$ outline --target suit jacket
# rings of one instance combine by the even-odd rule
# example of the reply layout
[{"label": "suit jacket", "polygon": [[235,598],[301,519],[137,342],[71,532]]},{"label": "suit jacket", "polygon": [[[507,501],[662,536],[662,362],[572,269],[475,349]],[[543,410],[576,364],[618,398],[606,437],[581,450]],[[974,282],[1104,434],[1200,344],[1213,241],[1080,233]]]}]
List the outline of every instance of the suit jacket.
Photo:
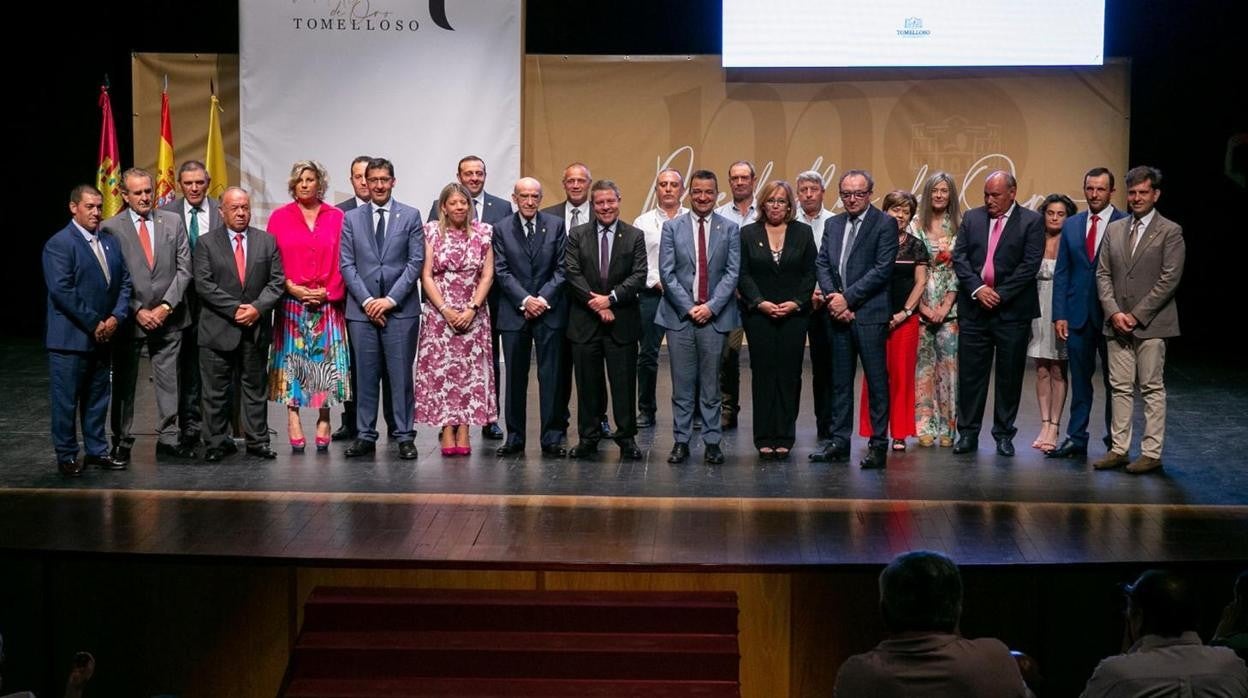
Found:
[{"label": "suit jacket", "polygon": [[419,210],[392,199],[389,204],[383,248],[378,250],[374,235],[373,205],[356,207],[345,215],[340,242],[340,264],[348,293],[346,316],[348,321],[368,321],[362,304],[370,298],[390,298],[397,304],[390,314],[394,318],[419,318],[421,312],[419,287],[424,255],[423,223]]},{"label": "suit jacket", "polygon": [[[248,227],[244,282],[240,282],[237,272],[230,229],[224,227],[213,230],[199,239],[194,254],[194,278],[200,305],[198,331],[198,345],[221,351],[237,349],[245,337],[253,344],[266,346],[270,343],[272,311],[284,294],[285,277],[275,238],[267,232],[254,227]],[[234,313],[243,304],[253,305],[260,313],[260,320],[250,327],[243,327],[234,321]]]},{"label": "suit jacket", "polygon": [[1001,297],[1001,303],[991,311],[984,308],[970,295],[984,285],[981,275],[987,256],[991,220],[985,206],[967,211],[960,225],[953,253],[954,270],[959,280],[958,305],[959,320],[964,324],[984,323],[995,317],[1007,322],[1024,322],[1040,316],[1040,310],[1036,278],[1044,252],[1045,238],[1042,217],[1037,213],[1016,204],[1003,229],[994,255],[995,290]]},{"label": "suit jacket", "polygon": [[[510,200],[495,196],[483,191],[482,196],[483,201],[480,220],[492,226],[505,219],[513,213]],[[429,220],[438,220],[440,213],[436,198],[430,207]]]},{"label": "suit jacket", "polygon": [[[203,205],[208,208],[209,224],[207,228],[199,231],[201,236],[212,230],[226,225],[221,215],[219,201],[212,197],[206,195]],[[178,197],[160,209],[181,216],[185,227],[186,223],[185,214],[185,197]],[[189,287],[193,288],[193,279]],[[187,229],[189,235],[189,225]]]},{"label": "suit jacket", "polygon": [[[1072,329],[1079,330],[1090,324],[1096,329],[1103,325],[1103,313],[1097,292],[1096,271],[1100,249],[1092,260],[1088,259],[1086,249],[1086,232],[1089,212],[1085,210],[1065,220],[1062,230],[1053,282],[1052,315],[1054,321],[1066,320]],[[1128,215],[1115,207],[1110,216],[1110,223]],[[1102,231],[1102,244],[1106,234]]]},{"label": "suit jacket", "polygon": [[73,222],[47,240],[42,253],[42,266],[48,294],[47,299],[45,346],[52,350],[86,352],[96,349],[94,334],[96,326],[111,315],[123,324],[130,312],[131,281],[119,244],[111,234],[104,232],[99,234],[110,276],[107,282],[95,254]]},{"label": "suit jacket", "polygon": [[[655,321],[660,327],[673,330],[684,329],[692,322],[688,315],[695,303],[694,277],[697,265],[697,239],[693,214],[685,214],[666,221],[662,225],[659,249],[659,276],[664,289],[663,301],[659,304]],[[726,333],[741,325],[735,297],[741,266],[741,235],[738,225],[712,212],[707,222],[707,277],[709,297],[705,299],[713,314],[710,324],[719,332]]]},{"label": "suit jacket", "polygon": [[[640,341],[641,324],[638,294],[644,289],[647,270],[647,261],[643,231],[617,219],[611,254],[608,265],[608,278],[604,280],[600,277],[599,264],[598,222],[594,220],[573,229],[568,236],[565,257],[565,274],[570,302],[567,336],[570,341],[583,342],[591,340],[600,328],[619,343]],[[616,300],[611,309],[615,316],[615,321],[605,326],[596,313],[588,307],[591,291],[600,294],[615,293]]]},{"label": "suit jacket", "polygon": [[741,229],[741,271],[739,287],[747,307],[752,311],[762,302],[767,300],[777,303],[792,300],[799,305],[799,314],[809,313],[811,306],[811,299],[815,286],[815,264],[817,255],[812,231],[807,224],[797,221],[788,222],[779,264],[773,259],[764,223],[750,223]]},{"label": "suit jacket", "polygon": [[495,264],[495,286],[500,289],[503,299],[499,305],[496,326],[501,331],[514,331],[522,329],[527,321],[519,307],[526,296],[542,296],[551,307],[535,321],[553,328],[562,328],[567,326],[568,308],[564,293],[566,233],[562,219],[539,212],[534,221],[535,245],[530,247],[520,215],[516,213],[500,222],[494,227],[492,239]]},{"label": "suit jacket", "polygon": [[[554,216],[565,222],[565,226],[567,226],[568,220],[568,203],[565,199],[564,201],[541,209],[540,212]],[[592,203],[588,203],[587,206],[589,218],[593,218],[593,212]],[[583,224],[589,220],[583,220],[578,223]]]},{"label": "suit jacket", "polygon": [[351,211],[358,207],[357,198],[354,195],[349,198],[336,204],[336,207],[346,213]]},{"label": "suit jacket", "polygon": [[1143,339],[1173,337],[1180,334],[1175,294],[1180,282],[1185,261],[1185,244],[1181,226],[1155,212],[1133,255],[1131,251],[1130,226],[1133,219],[1129,216],[1110,223],[1100,251],[1097,278],[1099,298],[1107,321],[1103,332],[1111,337],[1115,332],[1107,320],[1116,312],[1130,313],[1138,322],[1132,336]]},{"label": "suit jacket", "polygon": [[844,233],[849,217],[847,213],[836,215],[825,223],[822,240],[816,262],[816,273],[819,285],[825,295],[838,292],[843,294],[850,310],[855,313],[855,321],[861,323],[887,323],[890,317],[889,290],[898,249],[898,239],[896,221],[873,206],[868,205],[845,264],[845,278],[841,278],[839,270]]},{"label": "suit jacket", "polygon": [[[174,309],[157,333],[182,330],[190,324],[190,314],[184,301],[184,293],[192,284],[191,258],[188,238],[182,216],[162,209],[152,210],[154,267],[149,268],[128,208],[101,223],[101,229],[112,234],[118,243],[126,262],[132,283],[132,291],[130,299],[131,321],[140,309],[151,310],[166,302]],[[146,332],[138,322],[132,321],[122,330],[136,337],[146,337]]]}]

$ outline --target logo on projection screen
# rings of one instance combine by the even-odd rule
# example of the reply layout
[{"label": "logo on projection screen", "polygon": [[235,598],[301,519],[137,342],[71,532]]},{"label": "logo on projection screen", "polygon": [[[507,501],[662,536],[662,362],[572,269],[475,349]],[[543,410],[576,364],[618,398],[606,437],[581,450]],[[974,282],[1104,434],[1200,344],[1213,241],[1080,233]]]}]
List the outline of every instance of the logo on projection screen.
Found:
[{"label": "logo on projection screen", "polygon": [[922,18],[916,17],[905,17],[903,28],[896,30],[897,35],[903,37],[926,37],[931,35],[931,30],[923,28],[923,22]]},{"label": "logo on projection screen", "polygon": [[[381,3],[370,0],[330,0],[325,16],[293,16],[291,20],[296,30],[317,32],[323,31],[378,32],[417,32],[421,25],[417,19],[398,17],[395,12],[381,7]],[[440,28],[450,31],[454,31],[446,15],[445,0],[429,0],[429,13],[431,21]]]}]

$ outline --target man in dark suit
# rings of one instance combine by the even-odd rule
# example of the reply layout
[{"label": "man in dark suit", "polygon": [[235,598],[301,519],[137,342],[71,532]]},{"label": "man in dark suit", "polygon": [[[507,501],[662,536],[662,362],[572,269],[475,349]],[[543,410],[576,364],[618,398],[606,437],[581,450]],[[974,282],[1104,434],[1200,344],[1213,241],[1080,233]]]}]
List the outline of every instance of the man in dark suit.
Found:
[{"label": "man in dark suit", "polygon": [[[487,175],[485,162],[479,156],[467,155],[458,162],[456,178],[467,189],[471,196],[476,219],[493,226],[512,215],[511,205],[508,200],[490,194],[484,190]],[[500,333],[497,324],[491,326],[492,367],[495,389],[501,392],[501,384],[499,380]],[[490,290],[487,299],[491,318],[498,318],[499,290],[495,284]],[[495,421],[482,426],[482,435],[489,439],[503,439],[503,431]],[[439,214],[436,199],[430,208],[429,220],[438,220]]]},{"label": "man in dark suit", "polygon": [[[564,201],[545,208],[540,211],[564,220],[565,231],[569,231],[591,220],[592,209],[589,199],[589,189],[592,183],[592,175],[587,165],[574,161],[565,168],[561,182],[565,195]],[[561,433],[561,442],[565,442],[570,420],[571,391],[573,386],[571,345],[565,334],[560,360],[556,399],[556,421]],[[604,411],[600,418],[603,438],[611,438],[610,426],[605,413],[606,406],[604,402]]]},{"label": "man in dark suit", "polygon": [[567,333],[571,342],[578,398],[578,444],[568,452],[574,458],[591,457],[597,453],[598,441],[603,438],[600,419],[607,390],[603,369],[605,363],[617,427],[614,436],[624,459],[640,459],[642,454],[635,441],[636,425],[636,370],[641,324],[638,295],[644,286],[647,272],[644,232],[618,219],[621,196],[618,186],[610,180],[599,180],[591,186],[593,220],[572,230],[567,238],[565,275],[571,300]]},{"label": "man in dark suit", "polygon": [[953,265],[959,281],[958,304],[960,331],[958,358],[958,438],[953,450],[956,455],[977,451],[994,354],[996,359],[993,434],[999,456],[1014,456],[1013,438],[1024,373],[1031,320],[1041,314],[1035,278],[1044,253],[1044,229],[1041,215],[1016,204],[1016,179],[1006,171],[994,171],[984,183],[985,206],[968,211],[960,224],[953,253]]},{"label": "man in dark suit", "polygon": [[495,322],[500,331],[506,367],[505,418],[508,438],[496,452],[501,456],[523,452],[527,418],[528,378],[532,346],[537,347],[541,449],[548,455],[563,456],[567,451],[560,445],[561,433],[555,422],[558,369],[568,313],[564,290],[564,258],[566,235],[562,219],[538,211],[543,191],[540,181],[523,177],[514,185],[513,198],[518,212],[496,224],[493,234],[496,285],[502,296]]},{"label": "man in dark suit", "polygon": [[248,454],[271,460],[276,454],[270,447],[267,418],[267,358],[272,336],[272,311],[284,293],[285,275],[275,239],[265,231],[250,226],[251,218],[249,194],[239,187],[229,187],[223,194],[221,204],[225,225],[204,235],[196,246],[193,264],[196,289],[200,301],[199,338],[207,448],[204,460],[215,463],[236,450],[229,431],[228,396],[231,384],[237,379],[241,394],[241,417]]},{"label": "man in dark suit", "polygon": [[420,211],[394,200],[391,192],[396,182],[393,164],[385,158],[373,158],[366,167],[371,203],[354,209],[345,216],[340,246],[340,263],[348,294],[346,313],[349,337],[356,350],[359,393],[356,397],[358,438],[344,451],[347,457],[370,455],[376,451],[376,424],[382,371],[386,372],[392,388],[391,399],[400,459],[411,460],[418,456],[414,443],[414,403],[412,365],[415,357],[421,308],[418,289],[424,256],[424,241]]},{"label": "man in dark suit", "polygon": [[160,456],[191,457],[195,452],[182,446],[177,422],[180,395],[178,369],[183,329],[191,322],[183,296],[192,280],[190,250],[184,223],[178,214],[154,209],[154,177],[145,170],[133,168],[122,173],[122,195],[128,207],[103,223],[100,227],[115,238],[125,258],[132,284],[131,316],[113,340],[113,396],[110,416],[113,442],[111,457],[118,464],[128,464],[134,440],[132,433],[135,393],[142,349],[146,346],[150,357],[156,398],[157,434],[156,454]]},{"label": "man in dark suit", "polygon": [[1052,458],[1086,457],[1093,395],[1092,380],[1099,354],[1105,391],[1105,442],[1109,444],[1112,401],[1109,397],[1109,377],[1106,340],[1102,330],[1104,322],[1103,311],[1097,296],[1096,269],[1102,242],[1109,224],[1128,215],[1110,204],[1115,182],[1113,173],[1105,168],[1094,168],[1084,175],[1084,191],[1089,210],[1067,219],[1063,225],[1053,283],[1052,309],[1056,336],[1065,341],[1070,369],[1071,397],[1067,436],[1060,446],[1046,455]]},{"label": "man in dark suit", "polygon": [[[366,206],[370,203],[371,197],[366,172],[368,163],[373,159],[370,155],[359,155],[352,161],[350,169],[350,181],[354,192],[352,197],[335,205],[346,214],[360,206]],[[354,441],[357,437],[357,416],[355,399],[344,401],[342,424],[331,436],[334,441]],[[381,371],[381,409],[390,439],[397,438],[389,380],[386,372]],[[358,395],[358,380],[354,344],[348,343],[349,350],[351,395]]]},{"label": "man in dark suit", "polygon": [[[199,307],[192,276],[183,295],[189,321],[183,330],[178,365],[178,385],[179,391],[178,420],[181,431],[181,450],[192,453],[201,440],[202,416],[200,370],[197,334]],[[187,231],[189,249],[192,255],[200,237],[208,232],[224,225],[217,200],[206,195],[211,181],[204,164],[196,160],[188,160],[180,165],[178,179],[182,196],[165,205],[162,209],[182,217]]]},{"label": "man in dark suit", "polygon": [[811,455],[811,460],[836,462],[848,459],[853,420],[853,386],[857,360],[862,361],[872,431],[866,456],[859,464],[865,469],[886,467],[888,439],[889,397],[885,356],[889,318],[889,285],[898,248],[896,221],[869,203],[873,188],[872,176],[864,170],[849,170],[840,178],[839,191],[845,211],[826,222],[816,262],[817,277],[831,321],[828,325],[832,355],[833,402],[832,407],[831,439],[823,451]]},{"label": "man in dark suit", "polygon": [[[119,245],[108,232],[97,232],[102,214],[102,195],[93,186],[85,184],[73,188],[68,204],[73,220],[44,245],[41,261],[48,294],[45,345],[48,350],[50,378],[51,433],[59,471],[66,477],[78,476],[87,464],[113,469],[121,468],[109,458],[105,424],[109,401],[110,341],[129,314],[130,279]],[[80,413],[85,451],[84,459],[79,462],[76,423]]]}]

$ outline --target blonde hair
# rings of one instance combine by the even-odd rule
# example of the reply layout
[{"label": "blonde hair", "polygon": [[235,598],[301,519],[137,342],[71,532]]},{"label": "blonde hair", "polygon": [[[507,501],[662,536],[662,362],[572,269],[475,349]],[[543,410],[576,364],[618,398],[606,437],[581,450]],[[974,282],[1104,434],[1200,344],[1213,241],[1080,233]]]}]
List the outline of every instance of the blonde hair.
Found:
[{"label": "blonde hair", "polygon": [[328,186],[328,175],[325,167],[315,160],[301,160],[293,163],[288,181],[288,192],[293,198],[295,194],[295,188],[301,176],[304,171],[312,171],[317,179],[317,199],[323,199]]}]

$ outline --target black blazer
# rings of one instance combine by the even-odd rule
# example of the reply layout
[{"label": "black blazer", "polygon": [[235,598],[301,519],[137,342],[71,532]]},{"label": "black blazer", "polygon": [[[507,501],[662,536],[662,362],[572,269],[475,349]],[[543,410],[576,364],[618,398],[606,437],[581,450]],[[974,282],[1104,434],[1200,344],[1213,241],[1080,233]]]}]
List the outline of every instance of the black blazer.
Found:
[{"label": "black blazer", "polygon": [[1045,238],[1043,223],[1040,214],[1016,204],[1002,231],[994,256],[995,290],[1001,297],[1001,304],[991,311],[984,308],[970,295],[983,285],[981,273],[986,260],[991,220],[985,207],[975,208],[965,214],[958,231],[953,254],[954,269],[959,281],[958,302],[959,321],[964,324],[988,322],[994,318],[1007,322],[1024,322],[1040,316],[1036,277],[1044,254]]},{"label": "black blazer", "polygon": [[[193,266],[196,288],[200,303],[198,330],[198,346],[229,352],[237,348],[245,336],[253,343],[266,346],[270,343],[272,311],[283,295],[285,276],[275,238],[265,231],[252,227],[247,230],[247,259],[245,273],[245,286],[238,279],[230,230],[223,226],[201,237],[195,248]],[[260,320],[249,328],[235,324],[234,315],[241,304],[251,304],[260,312]]]},{"label": "black blazer", "polygon": [[[590,341],[601,328],[616,341],[621,343],[638,341],[642,332],[638,295],[645,286],[647,271],[647,260],[644,232],[617,219],[607,280],[600,279],[599,266],[598,222],[594,220],[576,227],[569,233],[566,246],[565,263],[566,290],[570,301],[567,336],[570,341],[583,342]],[[605,326],[596,313],[588,307],[591,291],[600,294],[616,293],[616,300],[612,308],[616,321]]]},{"label": "black blazer", "polygon": [[811,299],[815,286],[815,262],[817,254],[811,227],[803,222],[792,221],[787,224],[784,243],[778,264],[773,259],[764,224],[760,222],[751,223],[741,228],[741,265],[738,288],[749,312],[757,312],[757,306],[764,301],[780,303],[792,300],[800,306],[799,313],[808,313],[811,308]]},{"label": "black blazer", "polygon": [[538,241],[530,249],[519,212],[501,221],[494,228],[492,238],[495,263],[495,284],[503,295],[504,302],[500,303],[494,322],[499,331],[516,331],[522,329],[528,321],[519,309],[520,304],[526,296],[542,296],[550,305],[550,310],[542,314],[535,322],[557,329],[566,327],[568,314],[564,291],[564,272],[566,236],[562,219],[539,212],[535,217],[534,233]]}]

